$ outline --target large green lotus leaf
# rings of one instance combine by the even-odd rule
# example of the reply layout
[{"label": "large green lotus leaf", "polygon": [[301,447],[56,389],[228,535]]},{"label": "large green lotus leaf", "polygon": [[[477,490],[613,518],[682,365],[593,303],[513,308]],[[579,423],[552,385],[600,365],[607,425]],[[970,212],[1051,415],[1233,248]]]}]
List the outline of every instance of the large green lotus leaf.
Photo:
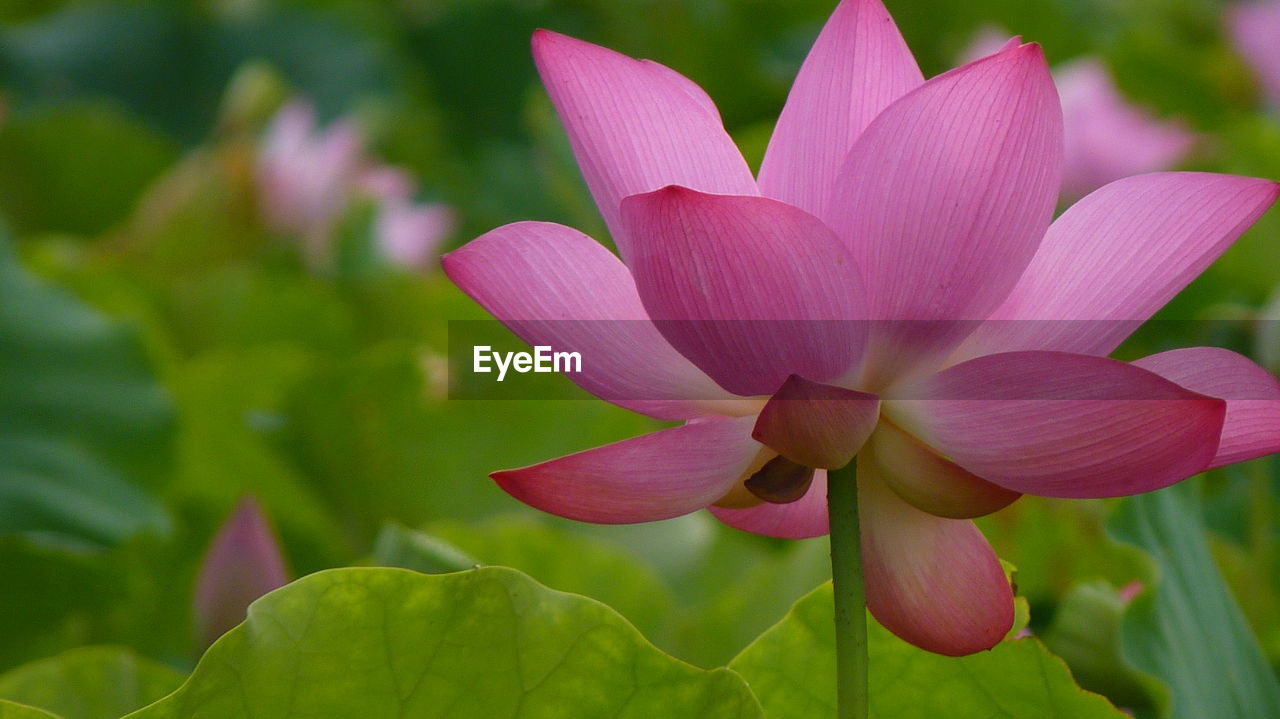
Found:
[{"label": "large green lotus leaf", "polygon": [[580,594],[599,600],[622,614],[648,637],[659,644],[674,601],[671,592],[657,573],[606,540],[586,538],[544,526],[531,519],[499,518],[480,523],[440,522],[429,525],[424,532],[457,547],[483,564],[512,567],[527,574],[540,583],[557,590]]},{"label": "large green lotus leaf", "polygon": [[42,710],[22,704],[0,700],[0,719],[63,719]]},{"label": "large green lotus leaf", "polygon": [[354,568],[325,571],[306,577],[253,603],[247,621],[213,644],[186,683],[172,695],[130,716],[134,719],[201,716],[323,719],[354,716],[471,717],[578,717],[762,719],[761,708],[741,678],[726,668],[704,671],[678,661],[657,650],[613,610],[590,599],[546,589],[511,568],[485,568],[447,575],[426,575],[401,569]]},{"label": "large green lotus leaf", "polygon": [[163,477],[172,429],[172,410],[165,393],[152,376],[133,332],[86,307],[63,291],[39,281],[22,268],[5,235],[0,232],[0,534],[18,531],[56,531],[95,543],[111,544],[139,531],[166,527],[164,511],[145,489]]},{"label": "large green lotus leaf", "polygon": [[72,650],[58,656],[30,663],[14,669],[0,676],[0,698],[25,704],[59,714],[66,719],[114,719],[144,706],[170,693],[182,683],[184,675],[167,666],[142,657],[127,649],[112,647],[86,647]]},{"label": "large green lotus leaf", "polygon": [[[868,617],[870,708],[876,719],[990,719],[994,717],[1035,717],[1045,719],[1118,719],[1124,716],[1104,699],[1076,687],[1065,664],[1032,638],[1001,642],[993,650],[959,658],[944,657],[913,647],[894,636]],[[769,719],[821,719],[835,716],[835,666],[831,583],[826,583],[800,600],[782,621],[764,633],[729,664],[748,681],[766,709]]]},{"label": "large green lotus leaf", "polygon": [[1125,661],[1159,679],[1167,688],[1162,714],[1177,719],[1208,717],[1231,717],[1235,719],[1266,719],[1280,716],[1280,684],[1268,664],[1210,554],[1193,482],[1127,499],[1108,522],[1108,529],[1118,540],[1139,546],[1151,556],[1155,567],[1155,587],[1139,595],[1125,615],[1121,628],[1121,651]]}]

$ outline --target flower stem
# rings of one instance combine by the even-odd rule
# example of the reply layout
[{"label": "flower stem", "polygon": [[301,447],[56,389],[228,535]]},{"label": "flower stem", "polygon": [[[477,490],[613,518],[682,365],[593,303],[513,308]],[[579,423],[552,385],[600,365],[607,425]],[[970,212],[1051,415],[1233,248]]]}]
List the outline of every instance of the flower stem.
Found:
[{"label": "flower stem", "polygon": [[868,674],[867,637],[858,505],[858,495],[855,460],[842,469],[828,471],[828,506],[835,615],[837,719],[866,719],[868,715]]}]

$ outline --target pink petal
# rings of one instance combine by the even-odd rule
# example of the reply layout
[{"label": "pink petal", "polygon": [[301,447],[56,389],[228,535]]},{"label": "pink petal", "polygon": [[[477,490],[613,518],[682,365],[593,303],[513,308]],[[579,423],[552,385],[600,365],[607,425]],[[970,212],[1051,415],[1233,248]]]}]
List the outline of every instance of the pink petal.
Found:
[{"label": "pink petal", "polygon": [[899,496],[917,508],[938,516],[959,519],[983,516],[1007,506],[1018,498],[1020,494],[987,482],[940,456],[890,423],[882,422],[868,441],[866,456],[876,463],[877,473]]},{"label": "pink petal", "polygon": [[1266,370],[1245,357],[1225,349],[1199,347],[1169,351],[1137,360],[1133,364],[1166,378],[1192,391],[1226,400],[1226,413],[1221,440],[1210,467],[1218,467],[1280,452],[1280,382]]},{"label": "pink petal", "polygon": [[384,204],[379,213],[375,228],[376,240],[383,253],[394,263],[408,268],[421,268],[433,261],[436,250],[453,228],[455,223],[454,213],[448,206],[437,204],[413,204],[406,201],[393,200]]},{"label": "pink petal", "polygon": [[1094,58],[1085,58],[1060,67],[1054,73],[1063,108],[1064,126],[1065,168],[1062,193],[1064,198],[1075,200],[1106,184],[1128,176],[1170,169],[1186,154],[1196,137],[1175,123],[1163,123],[1121,95],[1105,66]]},{"label": "pink petal", "polygon": [[1267,180],[1203,173],[1160,173],[1124,179],[1102,188],[1070,208],[1051,226],[1034,259],[1006,300],[954,356],[953,361],[996,352],[1038,349],[1105,355],[1112,351],[1135,329],[1207,267],[1276,200],[1280,185]]},{"label": "pink petal", "polygon": [[1007,294],[1029,262],[1051,218],[1059,189],[1062,147],[1061,117],[1057,97],[1039,46],[1022,45],[937,77],[890,105],[860,136],[840,173],[832,199],[832,226],[853,252],[854,263],[865,270],[872,320],[894,320],[873,328],[871,346],[875,349],[865,386],[875,388],[954,347],[968,331],[960,320],[983,320]]},{"label": "pink petal", "polygon": [[906,641],[929,651],[951,656],[961,656],[992,648],[1009,631],[1014,619],[1013,593],[1000,563],[986,539],[971,521],[941,518],[921,511],[903,501],[880,479],[873,465],[859,462],[858,486],[866,596],[869,610],[882,625]]},{"label": "pink petal", "polygon": [[1271,104],[1280,107],[1280,42],[1276,42],[1280,34],[1280,4],[1271,0],[1256,0],[1251,2],[1240,2],[1230,8],[1227,15],[1227,26],[1231,36],[1244,59],[1248,61],[1261,83],[1263,90]]},{"label": "pink petal", "polygon": [[807,467],[842,468],[850,462],[875,428],[879,414],[879,398],[874,395],[834,386],[812,382],[793,374],[772,397],[758,416],[753,432],[754,438],[794,462]]},{"label": "pink petal", "polygon": [[564,124],[583,175],[623,257],[629,259],[630,241],[618,223],[621,198],[678,183],[707,192],[757,195],[755,180],[706,95],[687,79],[656,63],[635,60],[608,49],[541,29],[533,37],[533,54],[546,89]]},{"label": "pink petal", "polygon": [[902,401],[885,399],[882,410],[890,420],[958,465],[988,481],[1014,491],[1053,497],[1098,497],[1134,494],[1164,487],[1206,469],[1217,450],[1227,403],[1196,393],[1145,370],[1108,358],[1031,350],[982,357],[957,365],[901,390]]},{"label": "pink petal", "polygon": [[879,0],[843,0],[828,20],[800,70],[776,126],[760,170],[761,193],[793,205],[824,219],[831,189],[845,157],[859,135],[887,105],[921,84],[924,78],[894,22]]},{"label": "pink petal", "polygon": [[260,506],[253,499],[243,499],[217,532],[201,564],[196,583],[194,606],[194,616],[205,647],[227,631],[244,620],[247,607],[257,598],[288,583],[288,572],[277,541]]},{"label": "pink petal", "polygon": [[707,508],[717,519],[734,528],[760,535],[790,539],[801,539],[824,536],[829,532],[826,497],[826,470],[817,470],[807,493],[797,501],[785,504],[774,504],[766,503],[743,509],[735,509],[713,506]]},{"label": "pink petal", "polygon": [[775,200],[759,197],[710,195],[675,186],[629,198],[623,202],[622,220],[635,242],[630,263],[643,303],[665,338],[727,390],[740,395],[770,395],[793,373],[818,381],[834,380],[857,362],[863,346],[864,323],[848,321],[862,318],[861,280],[844,247],[824,224],[805,212]]},{"label": "pink petal", "polygon": [[530,345],[548,345],[556,351],[579,352],[583,358],[582,371],[567,375],[590,393],[633,410],[664,419],[684,419],[711,413],[710,401],[733,399],[667,343],[648,319],[627,268],[603,246],[576,230],[552,223],[520,222],[495,229],[441,259],[446,274],[463,290]]},{"label": "pink petal", "polygon": [[654,521],[679,516],[706,507],[731,490],[738,483],[762,447],[749,436],[752,418],[705,419],[519,469],[496,472],[491,476],[503,489],[517,499],[536,508],[566,518],[595,523],[614,524]]}]

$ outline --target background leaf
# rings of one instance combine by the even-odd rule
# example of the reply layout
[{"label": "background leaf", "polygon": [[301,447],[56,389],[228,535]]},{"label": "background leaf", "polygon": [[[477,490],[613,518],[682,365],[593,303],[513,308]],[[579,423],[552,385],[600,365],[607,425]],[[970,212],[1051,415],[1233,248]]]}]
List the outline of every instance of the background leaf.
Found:
[{"label": "background leaf", "polygon": [[424,575],[400,569],[336,569],[311,575],[253,603],[247,622],[215,642],[182,689],[130,718],[190,717],[197,712],[226,719],[266,715],[276,719],[395,715],[421,717],[494,716],[561,717],[570,705],[575,717],[762,719],[763,713],[742,679],[727,669],[703,671],[663,655],[613,611],[595,601],[546,589],[512,569],[486,568],[448,575]]},{"label": "background leaf", "polygon": [[1162,714],[1178,719],[1196,719],[1209,716],[1243,719],[1264,719],[1280,716],[1280,687],[1211,556],[1198,506],[1196,484],[1188,482],[1160,491],[1126,499],[1107,524],[1116,539],[1133,544],[1149,553],[1155,565],[1156,583],[1152,590],[1139,595],[1126,613],[1121,629],[1122,656],[1132,665],[1162,680],[1169,695]]},{"label": "background leaf", "polygon": [[56,531],[90,542],[110,544],[142,530],[163,530],[167,525],[166,514],[144,487],[158,484],[163,476],[173,414],[167,396],[151,375],[133,333],[85,307],[64,291],[45,285],[23,270],[6,236],[0,232],[0,534],[18,531]]},{"label": "background leaf", "polygon": [[64,719],[114,719],[148,704],[170,693],[182,683],[184,675],[169,667],[144,658],[127,649],[114,647],[86,647],[69,651],[61,655],[27,664],[0,675],[0,698],[18,702],[59,714]]},{"label": "background leaf", "polygon": [[[944,657],[913,647],[889,633],[867,615],[871,714],[878,719],[987,719],[991,717],[1034,717],[1046,719],[1118,719],[1124,716],[1103,698],[1076,687],[1064,662],[1051,655],[1036,639],[1023,639],[1001,642],[993,650],[959,658]],[[835,674],[832,585],[828,582],[800,600],[785,618],[745,649],[730,665],[748,681],[766,709],[769,719],[816,719],[835,716]]]}]

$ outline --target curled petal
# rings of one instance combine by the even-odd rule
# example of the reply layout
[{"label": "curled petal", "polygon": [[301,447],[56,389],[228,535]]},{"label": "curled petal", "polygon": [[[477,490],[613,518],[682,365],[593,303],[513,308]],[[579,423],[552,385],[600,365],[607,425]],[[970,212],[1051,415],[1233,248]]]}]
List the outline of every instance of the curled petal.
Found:
[{"label": "curled petal", "polygon": [[1010,630],[1014,619],[1013,594],[1000,563],[986,539],[971,521],[941,518],[915,508],[898,497],[880,478],[874,464],[859,462],[859,509],[867,604],[874,617],[894,634],[923,649],[950,656],[961,656],[992,648]]},{"label": "curled petal", "polygon": [[582,371],[567,375],[588,392],[632,410],[665,419],[684,419],[714,413],[714,402],[734,399],[672,348],[649,321],[627,268],[603,246],[576,230],[552,223],[522,222],[499,227],[442,258],[443,268],[452,281],[530,345],[544,345],[583,356]]},{"label": "curled petal", "polygon": [[956,320],[982,321],[1000,303],[1025,269],[1051,219],[1058,193],[1062,159],[1062,125],[1058,99],[1040,47],[1024,44],[934,78],[890,105],[859,137],[838,177],[832,194],[830,225],[852,251],[855,264],[864,271],[872,320],[887,320],[873,327],[866,387],[880,387],[925,363],[942,360],[972,327]]},{"label": "curled petal", "polygon": [[960,519],[984,516],[1007,506],[1018,498],[1021,494],[987,482],[940,456],[890,423],[882,422],[868,441],[867,454],[876,464],[878,474],[893,491],[914,506],[936,516]]},{"label": "curled petal", "polygon": [[749,436],[752,418],[700,420],[519,469],[496,472],[491,477],[515,498],[538,509],[570,519],[603,524],[617,524],[653,521],[679,516],[704,508],[731,490],[751,464],[762,447]]},{"label": "curled petal", "polygon": [[1221,440],[1210,467],[1218,467],[1280,452],[1280,382],[1266,370],[1245,357],[1225,349],[1200,347],[1169,351],[1137,360],[1133,364],[1155,373],[1193,391],[1226,400],[1226,412]]},{"label": "curled petal", "polygon": [[831,15],[802,66],[777,123],[759,172],[761,193],[800,208],[826,220],[826,206],[839,169],[858,136],[887,105],[921,84],[924,78],[894,22],[880,0],[843,0]]},{"label": "curled petal", "polygon": [[812,382],[793,374],[772,397],[758,416],[753,435],[757,440],[777,451],[785,457],[803,466],[836,469],[848,464],[875,428],[879,414],[879,398],[873,395],[830,385]]},{"label": "curled petal", "polygon": [[1047,350],[1108,355],[1135,329],[1205,269],[1275,202],[1280,185],[1268,180],[1207,173],[1160,173],[1127,178],[1107,185],[1074,205],[1052,224],[1030,265],[1003,303],[954,355],[953,362],[991,353],[1024,350]]},{"label": "curled petal", "polygon": [[709,507],[710,512],[719,520],[732,527],[755,534],[788,539],[802,539],[823,536],[829,532],[826,496],[826,470],[816,470],[808,490],[799,500],[785,504],[765,503],[745,508],[728,508],[717,506]]},{"label": "curled petal", "polygon": [[654,62],[636,60],[599,46],[542,29],[533,34],[533,53],[540,75],[565,127],[581,171],[624,259],[629,259],[630,240],[619,224],[619,205],[622,198],[676,184],[714,193],[757,195],[755,180],[706,94],[687,78]]},{"label": "curled petal", "polygon": [[791,206],[763,197],[711,195],[673,186],[651,193],[630,197],[623,202],[623,221],[636,242],[629,263],[644,307],[671,344],[731,393],[748,396],[771,394],[793,372],[822,382],[840,376],[858,363],[865,339],[864,304],[860,277],[839,240],[816,218]]},{"label": "curled petal", "polygon": [[1033,351],[985,356],[957,365],[901,390],[894,400],[885,399],[882,411],[896,424],[956,464],[990,482],[1013,491],[1053,497],[1096,497],[1130,495],[1162,488],[1206,469],[1216,453],[1227,403],[1184,388],[1149,371],[1118,361],[1095,356]]}]

